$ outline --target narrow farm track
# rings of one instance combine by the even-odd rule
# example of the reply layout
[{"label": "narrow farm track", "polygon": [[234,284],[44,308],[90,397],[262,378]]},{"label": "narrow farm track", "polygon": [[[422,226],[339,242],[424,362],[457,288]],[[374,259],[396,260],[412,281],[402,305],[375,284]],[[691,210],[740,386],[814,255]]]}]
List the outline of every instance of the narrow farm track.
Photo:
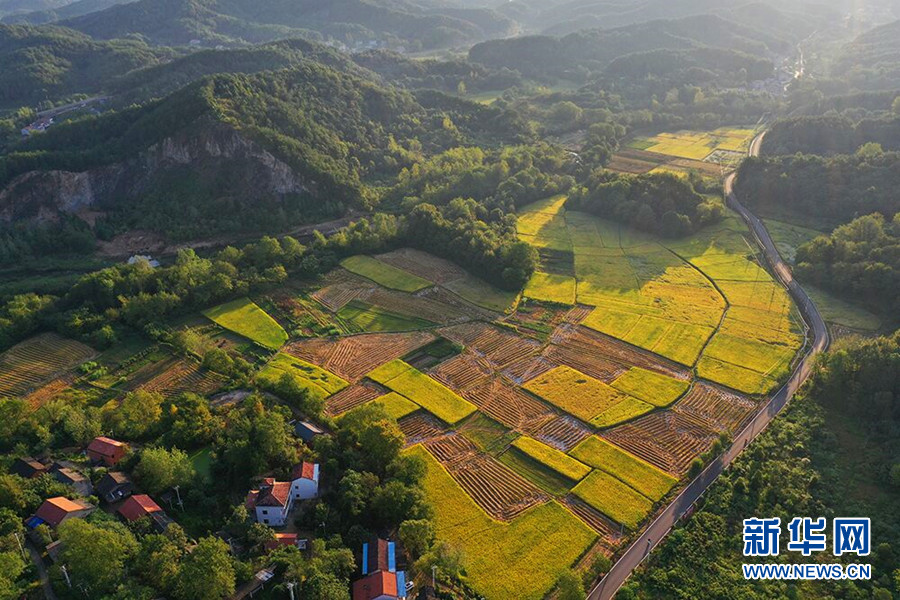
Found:
[{"label": "narrow farm track", "polygon": [[[704,469],[650,525],[621,556],[606,575],[588,594],[588,600],[610,600],[650,552],[726,468],[767,426],[784,407],[810,374],[815,356],[827,348],[829,341],[827,328],[816,306],[796,280],[780,255],[771,237],[762,222],[739,202],[733,193],[734,173],[725,179],[725,193],[728,205],[739,213],[748,226],[776,278],[786,287],[808,328],[809,342],[806,353],[796,366],[787,383],[778,390],[738,435],[729,449]],[[749,154],[757,157],[764,132],[751,142]]]}]

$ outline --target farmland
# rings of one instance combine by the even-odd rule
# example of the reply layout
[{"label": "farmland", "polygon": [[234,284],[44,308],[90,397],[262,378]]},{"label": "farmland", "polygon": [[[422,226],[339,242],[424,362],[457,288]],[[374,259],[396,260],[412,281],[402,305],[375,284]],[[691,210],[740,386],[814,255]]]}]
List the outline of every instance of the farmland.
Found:
[{"label": "farmland", "polygon": [[76,341],[62,338],[55,334],[40,334],[16,345],[0,355],[0,397],[24,395],[63,374],[96,355],[93,349]]},{"label": "farmland", "polygon": [[573,493],[587,504],[620,523],[632,528],[636,527],[652,508],[653,503],[647,498],[619,480],[602,471],[595,470],[573,489]]},{"label": "farmland", "polygon": [[581,481],[590,471],[589,467],[553,448],[526,436],[516,438],[512,445],[531,458],[563,476],[574,481]]},{"label": "farmland", "polygon": [[263,368],[259,373],[258,377],[262,380],[270,383],[275,382],[286,374],[292,378],[298,385],[316,399],[324,400],[329,396],[347,387],[348,383],[339,377],[321,368],[285,353],[277,353]]},{"label": "farmland", "polygon": [[414,402],[446,423],[453,424],[458,422],[475,411],[476,407],[433,379],[398,359],[377,369],[369,374],[369,378],[383,385]]},{"label": "farmland", "polygon": [[288,335],[279,324],[253,302],[247,298],[242,298],[213,308],[204,312],[205,316],[222,327],[245,337],[269,349],[279,349],[288,339]]},{"label": "farmland", "polygon": [[415,292],[431,286],[432,282],[378,260],[371,257],[359,255],[348,258],[341,261],[341,266],[350,271],[375,282],[387,288],[407,292]]},{"label": "farmland", "polygon": [[454,546],[466,549],[463,560],[471,585],[489,600],[502,600],[515,597],[524,600],[540,600],[551,589],[559,573],[573,564],[590,546],[597,536],[590,528],[560,505],[552,501],[529,509],[508,523],[492,519],[475,504],[469,496],[438,462],[423,447],[413,447],[409,453],[422,457],[428,466],[424,486],[429,497],[442,499],[435,506],[435,526],[437,536]]},{"label": "farmland", "polygon": [[631,455],[597,436],[591,436],[570,452],[570,455],[595,468],[604,471],[628,485],[651,500],[658,501],[674,486],[677,480],[647,463]]},{"label": "farmland", "polygon": [[626,400],[628,397],[602,382],[566,366],[562,366],[537,377],[525,384],[524,389],[530,391],[553,405],[586,421],[590,421],[609,408]]}]

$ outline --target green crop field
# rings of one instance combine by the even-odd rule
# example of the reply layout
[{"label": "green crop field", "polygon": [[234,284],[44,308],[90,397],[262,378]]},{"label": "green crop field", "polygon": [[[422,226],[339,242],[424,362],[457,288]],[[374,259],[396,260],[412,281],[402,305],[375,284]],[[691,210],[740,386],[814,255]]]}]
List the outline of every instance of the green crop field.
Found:
[{"label": "green crop field", "polygon": [[368,377],[407,398],[448,424],[455,424],[476,411],[476,407],[437,381],[400,360],[395,360],[382,366],[370,373]]},{"label": "green crop field", "polygon": [[658,501],[677,483],[676,479],[603,439],[592,435],[570,451],[570,455],[588,465],[612,475],[651,500]]},{"label": "green crop field", "polygon": [[432,286],[433,282],[427,280],[368,256],[358,255],[341,260],[341,266],[348,270],[371,280],[387,288],[408,292],[415,292]]},{"label": "green crop field", "polygon": [[576,483],[530,457],[515,447],[511,445],[505,452],[498,457],[499,461],[536,486],[550,494],[557,497],[565,496]]},{"label": "green crop field", "polygon": [[414,446],[408,453],[423,458],[427,467],[423,487],[428,497],[434,500],[435,515],[433,521],[437,537],[462,551],[462,560],[468,576],[467,581],[487,600],[541,600],[550,592],[560,573],[573,566],[576,561],[596,540],[596,534],[578,518],[554,501],[531,508],[508,523],[496,521],[479,508],[438,462],[422,446]]},{"label": "green crop field", "polygon": [[649,138],[639,138],[630,142],[629,147],[667,155],[696,160],[702,160],[714,151],[719,150],[738,153],[742,153],[746,151],[755,134],[755,129],[728,128],[724,127],[711,131],[680,131],[673,133],[662,133]]},{"label": "green crop field", "polygon": [[474,276],[469,275],[465,277],[444,283],[444,287],[471,303],[486,309],[502,313],[507,312],[514,308],[518,299],[518,293],[501,290]]},{"label": "green crop field", "polygon": [[557,407],[586,421],[590,421],[605,410],[625,400],[628,396],[619,392],[608,385],[567,366],[559,366],[527,382],[523,388],[531,392]]},{"label": "green crop field", "polygon": [[309,392],[312,397],[323,400],[330,395],[350,385],[346,381],[322,368],[318,367],[291,355],[279,352],[260,370],[257,376],[261,381],[275,382],[285,374],[290,375],[301,387]]},{"label": "green crop field", "polygon": [[405,315],[387,310],[358,300],[353,300],[338,311],[336,315],[362,331],[369,332],[394,332],[409,331],[433,327],[437,324],[430,321],[409,315]]},{"label": "green crop field", "polygon": [[415,412],[420,409],[419,405],[399,394],[395,392],[391,392],[371,401],[371,404],[381,406],[391,419],[398,420]]},{"label": "green crop field", "polygon": [[595,470],[577,485],[573,490],[574,494],[591,506],[615,521],[631,528],[636,528],[652,509],[653,504],[649,499],[606,472]]},{"label": "green crop field", "polygon": [[280,325],[275,320],[248,298],[242,298],[207,310],[202,313],[211,320],[222,327],[236,333],[270,349],[279,349],[288,339],[288,335]]},{"label": "green crop field", "polygon": [[568,305],[575,305],[576,295],[576,279],[571,276],[536,271],[529,280],[524,291],[525,296],[540,301]]},{"label": "green crop field", "polygon": [[655,406],[629,396],[626,396],[624,400],[608,408],[590,420],[591,423],[597,427],[602,428],[611,427],[636,418],[652,411]]},{"label": "green crop field", "polygon": [[513,446],[531,458],[563,476],[577,482],[584,478],[592,470],[588,466],[558,450],[527,436],[521,436],[512,443]]},{"label": "green crop field", "polygon": [[483,452],[494,454],[504,450],[519,434],[478,411],[468,419],[458,428],[458,432],[477,446]]},{"label": "green crop field", "polygon": [[690,383],[638,367],[633,367],[609,384],[616,389],[657,407],[664,407],[669,405],[682,395],[689,387]]}]

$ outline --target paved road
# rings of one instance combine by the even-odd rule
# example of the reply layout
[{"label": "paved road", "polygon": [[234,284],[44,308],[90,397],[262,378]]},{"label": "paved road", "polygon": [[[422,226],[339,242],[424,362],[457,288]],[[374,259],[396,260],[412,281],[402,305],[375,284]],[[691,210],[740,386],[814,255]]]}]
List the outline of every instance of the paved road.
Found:
[{"label": "paved road", "polygon": [[[737,200],[732,189],[734,178],[733,173],[725,181],[725,192],[729,207],[738,212],[747,223],[771,270],[787,289],[798,307],[810,333],[806,353],[795,369],[787,383],[774,395],[752,421],[735,437],[733,445],[722,455],[707,466],[705,470],[680,493],[676,498],[629,548],[613,566],[608,574],[588,593],[588,600],[610,600],[632,573],[656,545],[666,536],[678,519],[683,516],[724,470],[756,436],[760,434],[785,405],[809,375],[815,355],[827,348],[829,342],[827,328],[817,308],[803,289],[793,278],[790,268],[784,263],[763,223]],[[750,153],[753,157],[758,155],[764,132],[751,143]]]},{"label": "paved road", "polygon": [[39,578],[44,594],[45,600],[58,600],[52,588],[47,570],[40,553],[29,540],[26,544],[27,549],[32,561],[36,567],[38,572]]}]

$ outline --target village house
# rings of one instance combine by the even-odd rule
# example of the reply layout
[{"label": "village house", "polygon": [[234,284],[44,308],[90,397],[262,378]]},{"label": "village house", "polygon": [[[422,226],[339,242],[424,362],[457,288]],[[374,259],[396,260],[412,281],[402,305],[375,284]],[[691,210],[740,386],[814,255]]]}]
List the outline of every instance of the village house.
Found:
[{"label": "village house", "polygon": [[274,534],[274,539],[266,542],[264,546],[267,552],[280,547],[294,546],[301,550],[307,549],[308,539],[299,537],[297,533],[283,533],[279,532]]},{"label": "village house", "polygon": [[293,504],[293,499],[290,482],[279,482],[272,478],[263,479],[263,485],[257,490],[250,491],[247,496],[245,504],[248,510],[255,514],[257,522],[274,527],[280,527],[286,525],[288,516]]},{"label": "village house", "polygon": [[123,472],[109,472],[100,479],[96,486],[96,493],[100,498],[109,503],[113,503],[131,496],[134,490],[134,485],[130,478]]},{"label": "village house", "polygon": [[151,520],[158,531],[163,532],[173,521],[154,500],[147,495],[143,494],[130,496],[116,511],[128,522],[133,522],[145,517]]},{"label": "village house", "polygon": [[84,518],[96,509],[95,507],[85,502],[76,500],[74,501],[64,497],[56,497],[47,499],[43,502],[36,512],[33,518],[28,521],[28,526],[33,528],[43,523],[55,528],[68,519],[73,518]]},{"label": "village house", "polygon": [[10,471],[12,473],[26,479],[36,478],[47,472],[47,466],[38,461],[34,458],[30,457],[23,457],[15,460],[11,466]]},{"label": "village house", "polygon": [[73,488],[79,495],[86,496],[91,496],[94,492],[93,486],[89,478],[77,470],[69,466],[59,463],[55,463],[51,469],[52,476],[58,481]]},{"label": "village house", "polygon": [[291,494],[294,500],[310,499],[318,496],[319,480],[319,465],[303,461],[294,467],[292,475],[291,490]]},{"label": "village house", "polygon": [[294,423],[294,429],[295,435],[301,439],[304,443],[309,444],[317,437],[325,434],[325,431],[321,428],[313,423],[301,420]]},{"label": "village house", "polygon": [[95,463],[104,465],[108,467],[113,467],[124,457],[128,450],[128,445],[124,443],[104,436],[100,436],[91,441],[86,450],[87,456]]},{"label": "village house", "polygon": [[405,599],[407,595],[407,588],[406,575],[404,571],[398,571],[396,567],[396,543],[381,539],[377,539],[363,545],[360,563],[362,578],[353,583],[353,600],[392,600]]}]

